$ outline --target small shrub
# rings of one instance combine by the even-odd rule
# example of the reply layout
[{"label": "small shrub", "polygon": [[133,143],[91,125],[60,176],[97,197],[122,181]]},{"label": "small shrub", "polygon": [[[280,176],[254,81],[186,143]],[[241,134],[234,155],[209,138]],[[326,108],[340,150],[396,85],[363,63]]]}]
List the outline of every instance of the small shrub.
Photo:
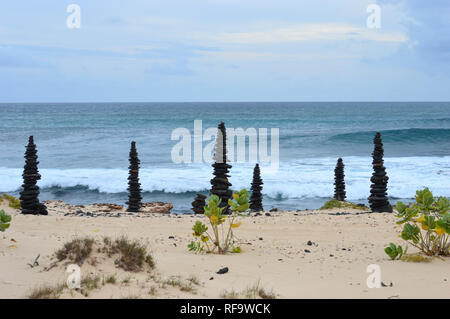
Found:
[{"label": "small shrub", "polygon": [[416,191],[416,203],[408,207],[400,201],[396,206],[398,214],[395,216],[401,219],[396,224],[403,225],[403,229],[401,233],[401,238],[420,250],[424,255],[433,256],[437,255],[446,256],[450,256],[450,244],[449,240],[450,230],[450,202],[448,198],[444,197],[434,198],[432,193],[428,188]]},{"label": "small shrub", "polygon": [[328,201],[318,210],[323,210],[337,208],[342,208],[361,209],[367,209],[367,207],[363,205],[359,205],[344,201],[339,201],[334,199],[329,201]]},{"label": "small shrub", "polygon": [[81,280],[81,285],[82,289],[90,290],[97,289],[99,288],[100,278],[101,277],[97,276],[92,277],[88,275]]},{"label": "small shrub", "polygon": [[105,244],[110,246],[106,246],[107,251],[108,255],[119,254],[120,256],[118,260],[118,267],[122,268],[127,271],[132,271],[134,272],[141,271],[146,264],[150,269],[155,269],[155,263],[153,257],[147,253],[146,247],[137,241],[131,241],[125,237],[121,237],[113,242],[106,240]]},{"label": "small shrub", "polygon": [[1,197],[9,202],[9,207],[16,209],[20,209],[21,208],[20,199],[17,198],[11,195],[5,194],[4,193]]},{"label": "small shrub", "polygon": [[91,255],[92,249],[94,242],[94,240],[90,238],[85,238],[81,239],[75,239],[69,242],[65,243],[62,249],[56,251],[56,258],[60,261],[67,260],[71,262],[75,263],[81,266],[86,259]]},{"label": "small shrub", "polygon": [[4,211],[5,210],[0,210],[0,231],[3,232],[10,227],[10,223],[12,218],[11,217],[11,216],[6,214]]},{"label": "small shrub", "polygon": [[[188,246],[189,250],[198,253],[206,251],[211,254],[216,251],[220,254],[226,254],[230,249],[234,252],[240,252],[240,248],[234,245],[233,229],[238,227],[242,224],[235,219],[243,212],[249,209],[249,193],[244,189],[239,192],[235,191],[233,195],[233,200],[229,200],[228,205],[231,209],[233,213],[229,216],[222,213],[227,207],[220,207],[221,199],[216,195],[211,195],[208,200],[208,205],[204,207],[204,214],[209,220],[211,227],[212,237],[208,232],[208,227],[200,221],[197,221],[192,228],[194,239]],[[227,227],[223,227],[228,219],[229,222]]]},{"label": "small shrub", "polygon": [[111,275],[109,276],[105,279],[105,283],[110,284],[116,284],[117,281],[115,275]]}]

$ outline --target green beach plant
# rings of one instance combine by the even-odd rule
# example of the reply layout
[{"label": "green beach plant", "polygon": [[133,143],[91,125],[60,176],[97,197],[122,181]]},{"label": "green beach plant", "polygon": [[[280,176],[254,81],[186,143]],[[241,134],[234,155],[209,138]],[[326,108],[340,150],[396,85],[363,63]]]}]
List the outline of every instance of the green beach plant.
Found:
[{"label": "green beach plant", "polygon": [[21,207],[20,200],[17,198],[11,195],[6,194],[2,194],[2,195],[0,198],[0,202],[4,199],[8,201],[8,206],[15,209],[20,209]]},{"label": "green beach plant", "polygon": [[400,245],[396,246],[394,243],[390,243],[390,245],[384,249],[385,252],[392,260],[401,259],[404,254],[406,254],[407,250],[407,245],[404,250]]},{"label": "green beach plant", "polygon": [[367,207],[363,205],[359,205],[349,202],[345,201],[341,201],[334,199],[327,201],[323,206],[319,208],[319,210],[323,210],[337,208],[346,209],[344,208],[358,209],[362,210],[363,209],[367,209]]},{"label": "green beach plant", "polygon": [[8,228],[10,227],[11,217],[11,216],[6,214],[4,211],[5,210],[0,210],[0,231],[3,232]]},{"label": "green beach plant", "polygon": [[[236,191],[233,194],[233,199],[229,199],[228,206],[232,210],[232,215],[226,215],[222,213],[227,207],[220,207],[221,199],[216,195],[212,194],[208,200],[208,205],[204,206],[204,215],[208,218],[211,228],[211,235],[208,231],[208,227],[200,221],[197,221],[192,228],[194,238],[188,246],[189,250],[197,253],[204,252],[212,253],[217,251],[220,254],[224,254],[231,250],[233,253],[241,253],[241,247],[234,245],[235,242],[233,234],[233,229],[239,227],[242,223],[237,221],[238,216],[249,209],[249,192],[243,188],[240,192]],[[224,226],[228,220],[228,224],[225,228]]]},{"label": "green beach plant", "polygon": [[431,191],[427,188],[417,191],[415,196],[416,202],[408,207],[403,202],[398,202],[396,206],[398,214],[395,216],[401,219],[396,224],[403,225],[403,229],[401,233],[400,237],[418,249],[424,254],[428,256],[450,256],[450,244],[449,240],[450,234],[450,202],[448,198],[442,197],[435,199]]}]

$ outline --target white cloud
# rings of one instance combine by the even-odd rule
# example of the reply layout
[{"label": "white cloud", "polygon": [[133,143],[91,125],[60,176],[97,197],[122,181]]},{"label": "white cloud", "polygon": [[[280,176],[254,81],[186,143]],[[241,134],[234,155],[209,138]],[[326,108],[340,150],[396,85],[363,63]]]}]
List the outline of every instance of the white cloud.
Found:
[{"label": "white cloud", "polygon": [[406,43],[410,40],[403,32],[391,32],[380,29],[372,29],[344,24],[322,23],[320,24],[305,24],[286,27],[267,29],[263,31],[224,32],[216,33],[197,33],[193,34],[193,38],[208,40],[215,42],[230,44],[264,44],[290,42],[319,41],[334,41],[357,40],[380,42]]}]

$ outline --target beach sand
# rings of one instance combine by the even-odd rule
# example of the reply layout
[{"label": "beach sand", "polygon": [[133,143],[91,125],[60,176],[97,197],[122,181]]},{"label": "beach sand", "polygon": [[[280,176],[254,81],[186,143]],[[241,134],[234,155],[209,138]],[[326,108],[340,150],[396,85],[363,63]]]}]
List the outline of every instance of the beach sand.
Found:
[{"label": "beach sand", "polygon": [[[89,290],[87,298],[221,298],[233,291],[243,298],[247,293],[246,289],[258,283],[268,294],[272,293],[278,298],[450,298],[450,258],[436,258],[428,263],[418,263],[390,260],[383,250],[389,242],[405,244],[398,236],[399,231],[394,214],[368,214],[363,211],[345,209],[344,215],[335,215],[343,209],[319,211],[273,212],[269,215],[242,217],[242,225],[235,233],[241,241],[242,253],[222,255],[210,254],[198,255],[188,251],[186,246],[192,238],[192,225],[197,220],[204,220],[203,216],[160,214],[142,214],[128,215],[124,212],[118,217],[64,215],[68,213],[68,206],[56,203],[49,204],[49,216],[20,215],[18,210],[10,209],[4,201],[0,207],[13,216],[10,229],[0,235],[0,298],[26,298],[37,288],[45,286],[56,286],[64,283],[68,275],[63,261],[48,269],[55,260],[53,253],[66,242],[78,237],[92,237],[100,240],[104,236],[115,238],[123,235],[147,244],[156,262],[156,267],[153,271],[127,272],[116,267],[111,259],[100,260],[95,267],[84,263],[81,268],[82,276],[90,275],[104,278],[114,274],[117,283],[100,283],[97,288]],[[369,264],[378,264],[381,268],[382,281],[388,287],[376,288],[367,288],[366,281],[369,274],[366,269]],[[80,291],[66,289],[61,292],[60,298],[86,298]],[[27,263],[32,263],[39,253],[39,266],[31,268]],[[230,272],[220,275],[215,272],[224,267],[228,267]],[[84,206],[83,211],[92,211],[94,207]],[[416,250],[410,247],[408,252],[412,253]]]}]

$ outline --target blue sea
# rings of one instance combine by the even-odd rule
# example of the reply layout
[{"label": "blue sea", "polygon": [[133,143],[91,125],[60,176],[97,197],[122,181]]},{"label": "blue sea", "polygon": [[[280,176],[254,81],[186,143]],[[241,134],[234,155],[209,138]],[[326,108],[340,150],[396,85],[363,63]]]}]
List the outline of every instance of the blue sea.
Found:
[{"label": "blue sea", "polygon": [[[359,203],[366,203],[370,188],[372,140],[376,130],[381,132],[385,149],[385,166],[389,177],[388,194],[394,204],[398,200],[411,201],[416,190],[427,186],[437,195],[450,197],[450,103],[390,103],[353,102],[349,103],[313,103],[254,102],[250,103],[120,103],[0,104],[0,191],[18,196],[22,182],[23,157],[29,134],[34,136],[39,158],[41,200],[57,199],[76,204],[107,202],[123,204],[127,199],[128,154],[131,140],[136,141],[141,163],[140,175],[144,201],[168,201],[174,203],[174,212],[181,213],[190,212],[191,203],[197,193],[208,194],[213,171],[210,163],[173,164],[171,150],[177,142],[171,139],[172,130],[184,127],[193,133],[194,120],[202,120],[203,128],[215,127],[223,120],[228,128],[279,128],[279,168],[277,173],[262,168],[264,203],[265,208],[293,209],[317,208],[333,196],[334,169],[338,156],[344,159],[348,200]],[[230,181],[233,189],[250,188],[254,163],[232,162]]]}]

